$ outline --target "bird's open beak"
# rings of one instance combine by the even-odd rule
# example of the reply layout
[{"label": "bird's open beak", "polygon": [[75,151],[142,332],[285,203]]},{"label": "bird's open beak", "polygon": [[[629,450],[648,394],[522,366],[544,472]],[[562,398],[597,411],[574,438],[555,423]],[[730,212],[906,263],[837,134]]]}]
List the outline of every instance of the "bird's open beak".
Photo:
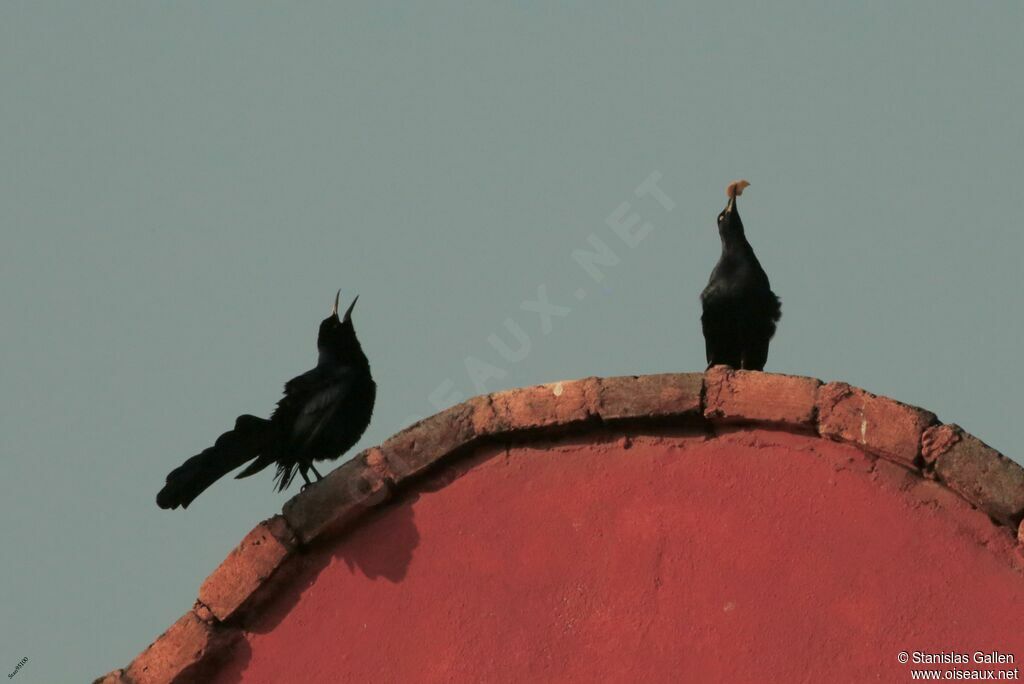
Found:
[{"label": "bird's open beak", "polygon": [[351,314],[355,306],[359,296],[357,295],[352,302],[346,311],[344,316],[344,320],[350,320]]},{"label": "bird's open beak", "polygon": [[331,314],[336,317],[338,313],[338,307],[340,295],[340,288],[336,294]]}]

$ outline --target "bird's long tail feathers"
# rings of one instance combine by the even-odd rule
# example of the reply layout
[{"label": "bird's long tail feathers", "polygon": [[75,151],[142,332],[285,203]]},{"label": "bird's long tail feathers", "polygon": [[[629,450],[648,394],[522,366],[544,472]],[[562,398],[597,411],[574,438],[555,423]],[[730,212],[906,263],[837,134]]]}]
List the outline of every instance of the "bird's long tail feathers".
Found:
[{"label": "bird's long tail feathers", "polygon": [[187,460],[167,476],[165,485],[158,494],[156,500],[159,507],[164,509],[185,508],[200,494],[220,478],[241,465],[259,456],[268,441],[270,421],[251,415],[238,416],[234,429],[221,435],[212,446]]}]

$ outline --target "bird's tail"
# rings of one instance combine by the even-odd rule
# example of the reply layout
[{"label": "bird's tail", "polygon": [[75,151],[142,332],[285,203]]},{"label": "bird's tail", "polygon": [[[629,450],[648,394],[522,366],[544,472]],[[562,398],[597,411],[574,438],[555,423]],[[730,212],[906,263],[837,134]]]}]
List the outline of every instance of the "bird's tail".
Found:
[{"label": "bird's tail", "polygon": [[200,494],[220,478],[236,468],[260,455],[268,441],[270,421],[251,415],[238,416],[234,429],[221,435],[212,446],[185,461],[182,465],[169,473],[164,486],[156,497],[157,506],[164,509],[185,508]]}]

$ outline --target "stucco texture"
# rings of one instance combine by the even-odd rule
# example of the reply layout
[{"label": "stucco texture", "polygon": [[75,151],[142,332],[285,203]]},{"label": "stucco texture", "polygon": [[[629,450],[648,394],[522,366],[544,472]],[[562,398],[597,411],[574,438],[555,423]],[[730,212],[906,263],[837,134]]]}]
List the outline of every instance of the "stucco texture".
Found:
[{"label": "stucco texture", "polygon": [[899,651],[999,651],[1024,656],[1024,581],[1014,537],[946,488],[849,445],[793,432],[722,427],[715,434],[682,430],[629,437],[605,431],[517,446],[488,445],[432,474],[429,480],[298,556],[282,586],[258,613],[215,676],[215,682],[449,682],[910,681],[909,667],[896,661]]}]

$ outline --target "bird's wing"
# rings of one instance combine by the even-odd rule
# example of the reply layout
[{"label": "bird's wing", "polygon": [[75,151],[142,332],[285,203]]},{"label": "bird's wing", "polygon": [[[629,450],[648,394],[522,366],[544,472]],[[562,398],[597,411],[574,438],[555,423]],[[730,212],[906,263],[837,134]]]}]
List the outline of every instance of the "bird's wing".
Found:
[{"label": "bird's wing", "polygon": [[307,444],[313,440],[330,420],[351,390],[354,374],[352,369],[345,367],[320,371],[315,378],[306,378],[309,374],[298,377],[305,378],[301,384],[301,396],[294,396],[301,401],[293,426],[292,437],[303,444]]},{"label": "bird's wing", "polygon": [[324,381],[326,374],[321,366],[317,366],[306,372],[287,381],[284,386],[284,397],[281,401],[285,401],[293,397],[313,392]]}]

